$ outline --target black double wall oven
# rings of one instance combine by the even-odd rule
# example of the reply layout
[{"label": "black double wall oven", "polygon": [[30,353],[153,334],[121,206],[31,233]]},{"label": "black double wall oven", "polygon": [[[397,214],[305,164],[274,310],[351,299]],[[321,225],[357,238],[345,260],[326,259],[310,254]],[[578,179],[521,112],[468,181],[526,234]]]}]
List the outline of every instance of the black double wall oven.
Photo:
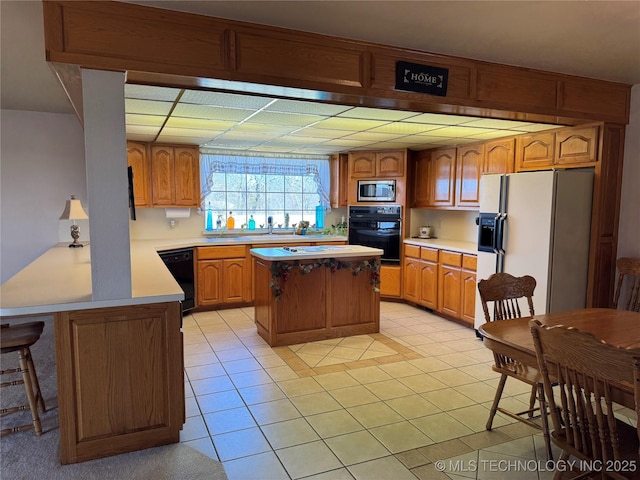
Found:
[{"label": "black double wall oven", "polygon": [[349,206],[349,213],[348,238],[349,244],[360,245],[382,249],[384,253],[380,256],[382,264],[393,265],[400,265],[401,225],[401,206],[395,205],[386,205],[384,206]]}]

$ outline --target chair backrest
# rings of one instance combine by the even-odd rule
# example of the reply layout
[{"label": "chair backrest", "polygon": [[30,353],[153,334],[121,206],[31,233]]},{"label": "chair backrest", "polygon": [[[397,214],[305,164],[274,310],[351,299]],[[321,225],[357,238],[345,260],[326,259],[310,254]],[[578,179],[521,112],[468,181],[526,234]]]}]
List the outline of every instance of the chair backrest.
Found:
[{"label": "chair backrest", "polygon": [[618,274],[618,279],[612,307],[618,308],[620,297],[623,292],[626,299],[621,302],[620,307],[625,310],[640,312],[640,258],[619,258],[616,263]]},{"label": "chair backrest", "polygon": [[[623,349],[607,344],[590,333],[562,325],[546,327],[537,320],[530,320],[530,326],[554,429],[554,435],[559,435],[575,451],[571,453],[581,455],[587,459],[607,461],[620,459],[619,451],[621,447],[612,404],[611,385],[624,382],[634,385],[636,393],[636,412],[640,413],[638,402],[639,387],[638,372],[640,349]],[[550,375],[558,386],[554,396]],[[637,433],[640,439],[640,428]]]},{"label": "chair backrest", "polygon": [[[528,307],[528,312],[524,310],[526,316],[534,316],[534,309],[532,297],[536,286],[536,280],[532,277],[528,275],[520,277],[515,277],[507,273],[495,273],[488,278],[478,282],[478,288],[486,321],[498,320],[521,317],[525,303]],[[490,303],[492,305],[493,317],[490,313]],[[520,302],[524,305],[521,307]]]}]

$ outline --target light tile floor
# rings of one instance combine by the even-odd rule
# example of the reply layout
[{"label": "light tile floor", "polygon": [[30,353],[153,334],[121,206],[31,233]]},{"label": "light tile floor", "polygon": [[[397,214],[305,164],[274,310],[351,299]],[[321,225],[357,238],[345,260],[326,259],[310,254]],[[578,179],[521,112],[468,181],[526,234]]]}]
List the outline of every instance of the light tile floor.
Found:
[{"label": "light tile floor", "polygon": [[[499,377],[491,369],[493,358],[473,330],[414,307],[399,303],[381,302],[381,333],[272,349],[257,335],[250,308],[195,313],[184,317],[185,382],[187,418],[180,440],[223,463],[229,479],[369,479],[550,479],[554,473],[545,466],[544,442],[538,431],[498,413],[491,433],[484,428]],[[502,405],[523,411],[529,398],[529,386],[508,380]]]}]

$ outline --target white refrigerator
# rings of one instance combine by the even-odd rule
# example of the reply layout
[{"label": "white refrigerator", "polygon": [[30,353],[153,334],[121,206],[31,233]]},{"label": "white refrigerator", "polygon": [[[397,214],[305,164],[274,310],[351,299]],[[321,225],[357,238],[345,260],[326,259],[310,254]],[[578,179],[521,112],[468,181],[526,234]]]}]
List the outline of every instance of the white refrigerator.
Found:
[{"label": "white refrigerator", "polygon": [[[480,181],[480,213],[479,218],[477,280],[485,279],[495,272],[506,272],[515,276],[530,275],[536,279],[537,283],[533,298],[536,315],[585,307],[588,275],[590,231],[594,175],[592,170],[569,170],[526,172],[510,174],[484,174]],[[475,328],[485,322],[481,302],[476,288]]]}]

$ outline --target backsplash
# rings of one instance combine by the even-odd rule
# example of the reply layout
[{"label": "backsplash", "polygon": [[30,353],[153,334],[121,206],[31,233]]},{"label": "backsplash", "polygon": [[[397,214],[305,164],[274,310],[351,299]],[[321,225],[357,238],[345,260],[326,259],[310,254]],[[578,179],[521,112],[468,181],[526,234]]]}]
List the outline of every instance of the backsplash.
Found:
[{"label": "backsplash", "polygon": [[477,242],[477,227],[475,223],[478,212],[472,211],[439,210],[425,209],[417,209],[415,208],[410,210],[410,236],[418,236],[420,226],[429,225],[432,227],[432,234],[435,238],[462,241]]},{"label": "backsplash", "polygon": [[[201,237],[204,229],[204,220],[203,216],[197,213],[196,209],[191,209],[190,218],[178,218],[173,220],[176,225],[171,229],[170,220],[166,218],[165,209],[161,208],[138,208],[136,211],[136,221],[130,221],[130,238],[134,240],[157,239],[173,239]],[[341,221],[342,216],[346,216],[346,209],[332,209],[332,211],[326,214],[325,225],[329,227],[338,223]],[[238,227],[237,232],[241,231]]]}]

